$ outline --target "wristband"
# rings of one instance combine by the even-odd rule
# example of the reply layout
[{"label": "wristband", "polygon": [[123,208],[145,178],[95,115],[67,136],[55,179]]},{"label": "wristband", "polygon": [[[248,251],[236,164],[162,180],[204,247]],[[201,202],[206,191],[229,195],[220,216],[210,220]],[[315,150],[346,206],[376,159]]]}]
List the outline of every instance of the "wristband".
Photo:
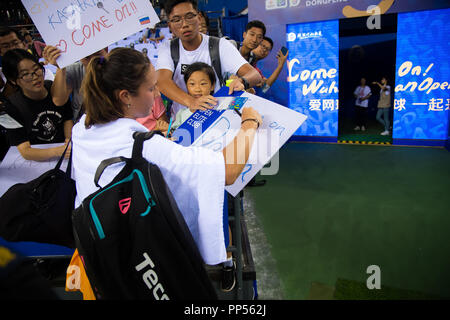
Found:
[{"label": "wristband", "polygon": [[238,77],[241,79],[244,86],[244,88],[245,90],[249,89],[250,86],[247,80],[243,77]]},{"label": "wristband", "polygon": [[255,129],[258,129],[260,125],[259,121],[256,119],[252,118],[248,118],[246,119],[241,121],[241,126],[244,122],[249,121],[253,121],[257,123],[257,128]]}]

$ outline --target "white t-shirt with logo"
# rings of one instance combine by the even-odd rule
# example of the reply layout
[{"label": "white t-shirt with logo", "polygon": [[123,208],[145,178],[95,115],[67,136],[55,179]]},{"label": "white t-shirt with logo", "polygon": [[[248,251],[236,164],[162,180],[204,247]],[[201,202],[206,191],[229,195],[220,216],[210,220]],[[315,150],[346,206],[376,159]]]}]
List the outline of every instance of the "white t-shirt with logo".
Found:
[{"label": "white t-shirt with logo", "polygon": [[[211,65],[211,61],[209,51],[209,36],[202,34],[202,41],[200,45],[196,50],[190,51],[185,50],[179,39],[180,53],[180,58],[176,69],[174,73],[174,69],[174,64],[171,56],[170,47],[170,42],[164,43],[159,49],[158,54],[158,58],[156,66],[156,70],[166,69],[172,71],[174,74],[173,79],[177,86],[187,93],[187,89],[184,80],[184,76],[181,72],[182,69],[195,62],[203,62]],[[228,40],[221,38],[219,44],[219,49],[222,73],[225,79],[225,74],[236,74],[239,69],[248,62],[241,56],[239,52]],[[172,115],[174,115],[180,110],[186,107],[176,102],[174,102],[172,106]],[[220,83],[216,74],[215,92],[220,89]]]},{"label": "white t-shirt with logo", "polygon": [[360,86],[357,87],[354,93],[355,94],[357,95],[355,105],[367,108],[368,106],[368,99],[361,101],[361,99],[367,96],[371,91],[370,87],[366,85],[364,88]]}]

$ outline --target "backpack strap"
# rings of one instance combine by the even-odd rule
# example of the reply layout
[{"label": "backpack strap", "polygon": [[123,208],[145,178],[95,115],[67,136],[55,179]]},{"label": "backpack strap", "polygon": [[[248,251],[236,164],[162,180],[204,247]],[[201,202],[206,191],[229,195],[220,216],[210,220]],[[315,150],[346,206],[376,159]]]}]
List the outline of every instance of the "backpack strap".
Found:
[{"label": "backpack strap", "polygon": [[220,84],[221,87],[225,85],[225,82],[223,78],[221,66],[220,53],[219,48],[220,38],[212,36],[209,36],[209,52],[211,60],[211,64],[213,67],[219,80]]},{"label": "backpack strap", "polygon": [[170,40],[170,45],[171,57],[172,59],[174,64],[174,68],[173,75],[175,74],[175,71],[177,67],[180,57],[179,39],[178,38]]},{"label": "backpack strap", "polygon": [[133,137],[135,141],[133,145],[132,156],[133,159],[140,158],[142,157],[143,144],[145,140],[147,140],[151,138],[156,134],[162,135],[163,134],[159,131],[149,131],[147,132],[137,132],[133,133]]},{"label": "backpack strap", "polygon": [[[133,134],[134,142],[132,152],[132,159],[142,158],[142,154],[143,144],[144,141],[150,139],[155,134],[163,135],[160,131],[150,131],[146,132],[134,132]],[[121,156],[117,156],[119,157],[114,157],[103,160],[97,168],[94,178],[94,182],[97,187],[100,188],[98,182],[104,170],[110,165],[122,162],[126,162],[131,159]]]},{"label": "backpack strap", "polygon": [[98,183],[99,180],[104,170],[109,166],[113,164],[123,162],[127,162],[129,159],[125,157],[120,156],[118,157],[114,157],[103,160],[97,168],[94,178],[94,182],[96,187],[101,188],[101,187]]}]

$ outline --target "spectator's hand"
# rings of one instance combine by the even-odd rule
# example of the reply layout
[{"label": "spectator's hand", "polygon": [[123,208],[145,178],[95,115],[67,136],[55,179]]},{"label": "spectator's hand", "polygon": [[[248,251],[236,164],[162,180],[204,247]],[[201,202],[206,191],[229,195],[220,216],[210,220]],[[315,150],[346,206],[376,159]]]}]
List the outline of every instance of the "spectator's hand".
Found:
[{"label": "spectator's hand", "polygon": [[[54,148],[54,156],[60,158],[63,153],[66,147],[68,142],[67,143],[67,139],[63,146],[62,145]],[[65,154],[65,159],[68,159],[70,157],[71,151],[71,145],[69,145]]]},{"label": "spectator's hand", "polygon": [[216,98],[210,95],[206,96],[202,96],[198,98],[194,98],[194,99],[189,108],[191,112],[195,112],[197,110],[203,110],[212,109],[217,103],[218,102]]},{"label": "spectator's hand", "polygon": [[250,88],[246,90],[245,91],[252,94],[256,94],[256,92],[254,88]]},{"label": "spectator's hand", "polygon": [[236,78],[230,83],[229,88],[229,93],[227,94],[231,95],[233,92],[238,91],[244,91],[245,89],[245,87],[241,79],[240,78]]},{"label": "spectator's hand", "polygon": [[57,59],[61,54],[61,50],[54,46],[48,45],[43,49],[42,56],[44,58],[46,63],[49,63],[59,68],[59,67],[56,61]]},{"label": "spectator's hand", "polygon": [[261,88],[266,84],[267,78],[263,76],[262,76],[262,81],[255,86]]},{"label": "spectator's hand", "polygon": [[286,53],[286,55],[283,55],[283,54],[280,49],[277,54],[276,58],[278,59],[278,64],[279,66],[284,64],[287,60],[289,52],[289,49]]},{"label": "spectator's hand", "polygon": [[259,127],[261,126],[263,121],[261,116],[254,108],[250,107],[245,107],[241,110],[242,114],[241,121],[243,121],[247,119],[254,119],[259,123]]}]

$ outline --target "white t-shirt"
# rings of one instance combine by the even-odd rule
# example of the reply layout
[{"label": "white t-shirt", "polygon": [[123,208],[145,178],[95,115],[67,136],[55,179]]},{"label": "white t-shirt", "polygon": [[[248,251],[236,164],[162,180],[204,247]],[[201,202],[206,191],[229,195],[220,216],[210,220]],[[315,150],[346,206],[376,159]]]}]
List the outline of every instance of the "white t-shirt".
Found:
[{"label": "white t-shirt", "polygon": [[[186,51],[180,41],[180,58],[175,73],[174,70],[174,64],[171,57],[170,46],[170,42],[163,43],[159,49],[156,70],[165,69],[169,70],[174,73],[173,79],[177,86],[186,92],[188,92],[184,81],[184,77],[181,73],[181,69],[183,65],[189,65],[195,62],[203,62],[211,65],[211,61],[209,51],[209,36],[202,34],[202,41],[199,47],[193,51]],[[221,37],[219,44],[219,49],[222,73],[225,79],[225,74],[236,74],[239,69],[248,62],[240,55],[239,51],[227,40]],[[174,116],[181,109],[186,107],[175,102],[172,104],[172,115]],[[220,83],[216,74],[215,92],[220,89]]]},{"label": "white t-shirt", "polygon": [[[226,260],[226,252],[223,228],[223,208],[225,180],[225,165],[222,153],[199,147],[184,147],[158,135],[144,142],[143,155],[146,159],[159,167],[168,186],[172,193],[205,262],[211,265],[219,264]],[[92,126],[87,130],[84,125],[85,114],[80,120],[73,128],[72,134],[73,146],[73,166],[72,177],[76,181],[77,193],[75,204],[77,208],[87,196],[98,190],[94,183],[94,175],[101,161],[105,159],[117,156],[131,157],[133,141],[132,134],[137,131],[148,131],[144,126],[132,119],[122,118],[106,124]],[[117,175],[124,165],[124,163],[109,166],[103,173],[99,182],[99,186],[105,186]]]},{"label": "white t-shirt", "polygon": [[363,98],[367,96],[371,91],[370,87],[366,85],[363,89],[361,86],[359,86],[357,87],[354,93],[355,94],[357,95],[355,105],[368,108],[368,102],[369,100],[367,99],[363,101],[361,101],[361,98]]}]

